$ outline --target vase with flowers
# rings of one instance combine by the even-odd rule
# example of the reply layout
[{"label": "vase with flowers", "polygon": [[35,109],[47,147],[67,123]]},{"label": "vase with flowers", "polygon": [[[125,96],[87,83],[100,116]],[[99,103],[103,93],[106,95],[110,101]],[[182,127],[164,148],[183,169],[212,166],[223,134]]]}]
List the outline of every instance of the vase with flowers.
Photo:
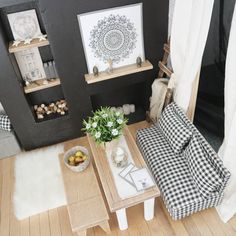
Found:
[{"label": "vase with flowers", "polygon": [[124,113],[118,112],[114,110],[109,107],[101,107],[100,109],[94,112],[92,117],[88,117],[88,119],[83,121],[84,128],[83,129],[85,132],[92,136],[97,144],[102,146],[104,147],[106,151],[112,151],[117,145],[119,139],[122,134],[122,131],[128,121],[128,119],[124,117]]}]

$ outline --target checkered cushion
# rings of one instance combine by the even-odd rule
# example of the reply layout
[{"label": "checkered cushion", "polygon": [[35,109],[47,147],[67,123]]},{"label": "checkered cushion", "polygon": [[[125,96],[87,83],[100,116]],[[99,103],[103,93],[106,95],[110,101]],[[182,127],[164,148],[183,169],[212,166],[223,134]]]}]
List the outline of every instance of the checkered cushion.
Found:
[{"label": "checkered cushion", "polygon": [[172,218],[176,220],[184,217],[198,211],[217,205],[222,201],[223,191],[230,176],[230,173],[226,170],[214,151],[202,136],[187,118],[181,109],[173,102],[171,105],[176,113],[193,134],[197,135],[199,141],[208,155],[209,162],[217,173],[222,182],[221,186],[216,190],[219,190],[207,197],[203,196],[198,187],[191,173],[185,153],[176,154],[164,136],[162,131],[158,124],[152,127],[140,130],[137,133],[137,142],[144,157],[153,174],[154,177],[161,192],[163,200]]},{"label": "checkered cushion", "polygon": [[9,117],[6,115],[0,115],[0,129],[7,131],[11,131],[11,123]]},{"label": "checkered cushion", "polygon": [[222,181],[216,170],[213,167],[208,154],[197,138],[197,135],[193,135],[193,136],[189,144],[184,153],[184,155],[187,161],[190,172],[198,188],[200,193],[205,197],[208,197],[214,194],[219,191],[221,184],[222,186]]},{"label": "checkered cushion", "polygon": [[175,153],[181,153],[184,149],[184,148],[188,143],[192,135],[191,131],[185,123],[181,120],[171,104],[166,107],[161,116],[158,123],[164,135]]}]

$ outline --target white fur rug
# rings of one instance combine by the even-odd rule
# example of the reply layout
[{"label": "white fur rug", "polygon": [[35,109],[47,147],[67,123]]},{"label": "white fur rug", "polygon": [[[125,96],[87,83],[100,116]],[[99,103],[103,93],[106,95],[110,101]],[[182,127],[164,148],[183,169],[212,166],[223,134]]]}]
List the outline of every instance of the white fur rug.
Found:
[{"label": "white fur rug", "polygon": [[24,152],[16,156],[15,167],[15,178],[14,205],[14,212],[17,219],[21,220],[28,217],[66,204],[66,200],[63,181],[60,165],[58,157],[58,154],[63,152],[63,144],[58,144],[60,145],[56,145],[27,152]]}]

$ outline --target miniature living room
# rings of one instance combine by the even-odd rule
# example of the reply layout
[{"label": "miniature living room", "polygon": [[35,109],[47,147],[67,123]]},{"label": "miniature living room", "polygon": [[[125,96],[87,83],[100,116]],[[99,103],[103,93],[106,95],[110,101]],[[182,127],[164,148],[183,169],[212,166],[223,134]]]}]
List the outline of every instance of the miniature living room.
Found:
[{"label": "miniature living room", "polygon": [[85,0],[0,0],[0,236],[175,236],[209,236],[236,235],[236,135],[236,87],[234,70],[236,66],[236,12],[234,0]]}]

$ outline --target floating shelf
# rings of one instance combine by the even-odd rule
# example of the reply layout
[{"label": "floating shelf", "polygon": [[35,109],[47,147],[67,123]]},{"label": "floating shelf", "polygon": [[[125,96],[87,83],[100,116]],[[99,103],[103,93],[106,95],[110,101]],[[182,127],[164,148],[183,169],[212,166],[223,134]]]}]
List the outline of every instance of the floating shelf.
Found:
[{"label": "floating shelf", "polygon": [[153,65],[147,60],[144,62],[143,62],[141,67],[137,67],[137,65],[135,64],[130,65],[118,68],[115,68],[111,74],[109,74],[106,72],[100,72],[98,76],[94,76],[93,74],[85,74],[85,79],[88,84],[94,83],[98,82],[115,78],[126,75],[140,72],[153,69]]},{"label": "floating shelf", "polygon": [[9,52],[12,53],[18,52],[24,50],[29,49],[35,47],[40,47],[49,45],[49,41],[47,39],[45,40],[41,40],[40,42],[40,40],[36,38],[32,40],[30,44],[24,44],[24,41],[20,42],[18,46],[13,46],[13,42],[10,42],[9,45]]},{"label": "floating shelf", "polygon": [[41,90],[56,86],[61,84],[59,78],[57,78],[51,81],[48,81],[48,84],[44,84],[42,83],[46,80],[43,79],[35,81],[27,86],[24,87],[24,91],[26,94]]}]

